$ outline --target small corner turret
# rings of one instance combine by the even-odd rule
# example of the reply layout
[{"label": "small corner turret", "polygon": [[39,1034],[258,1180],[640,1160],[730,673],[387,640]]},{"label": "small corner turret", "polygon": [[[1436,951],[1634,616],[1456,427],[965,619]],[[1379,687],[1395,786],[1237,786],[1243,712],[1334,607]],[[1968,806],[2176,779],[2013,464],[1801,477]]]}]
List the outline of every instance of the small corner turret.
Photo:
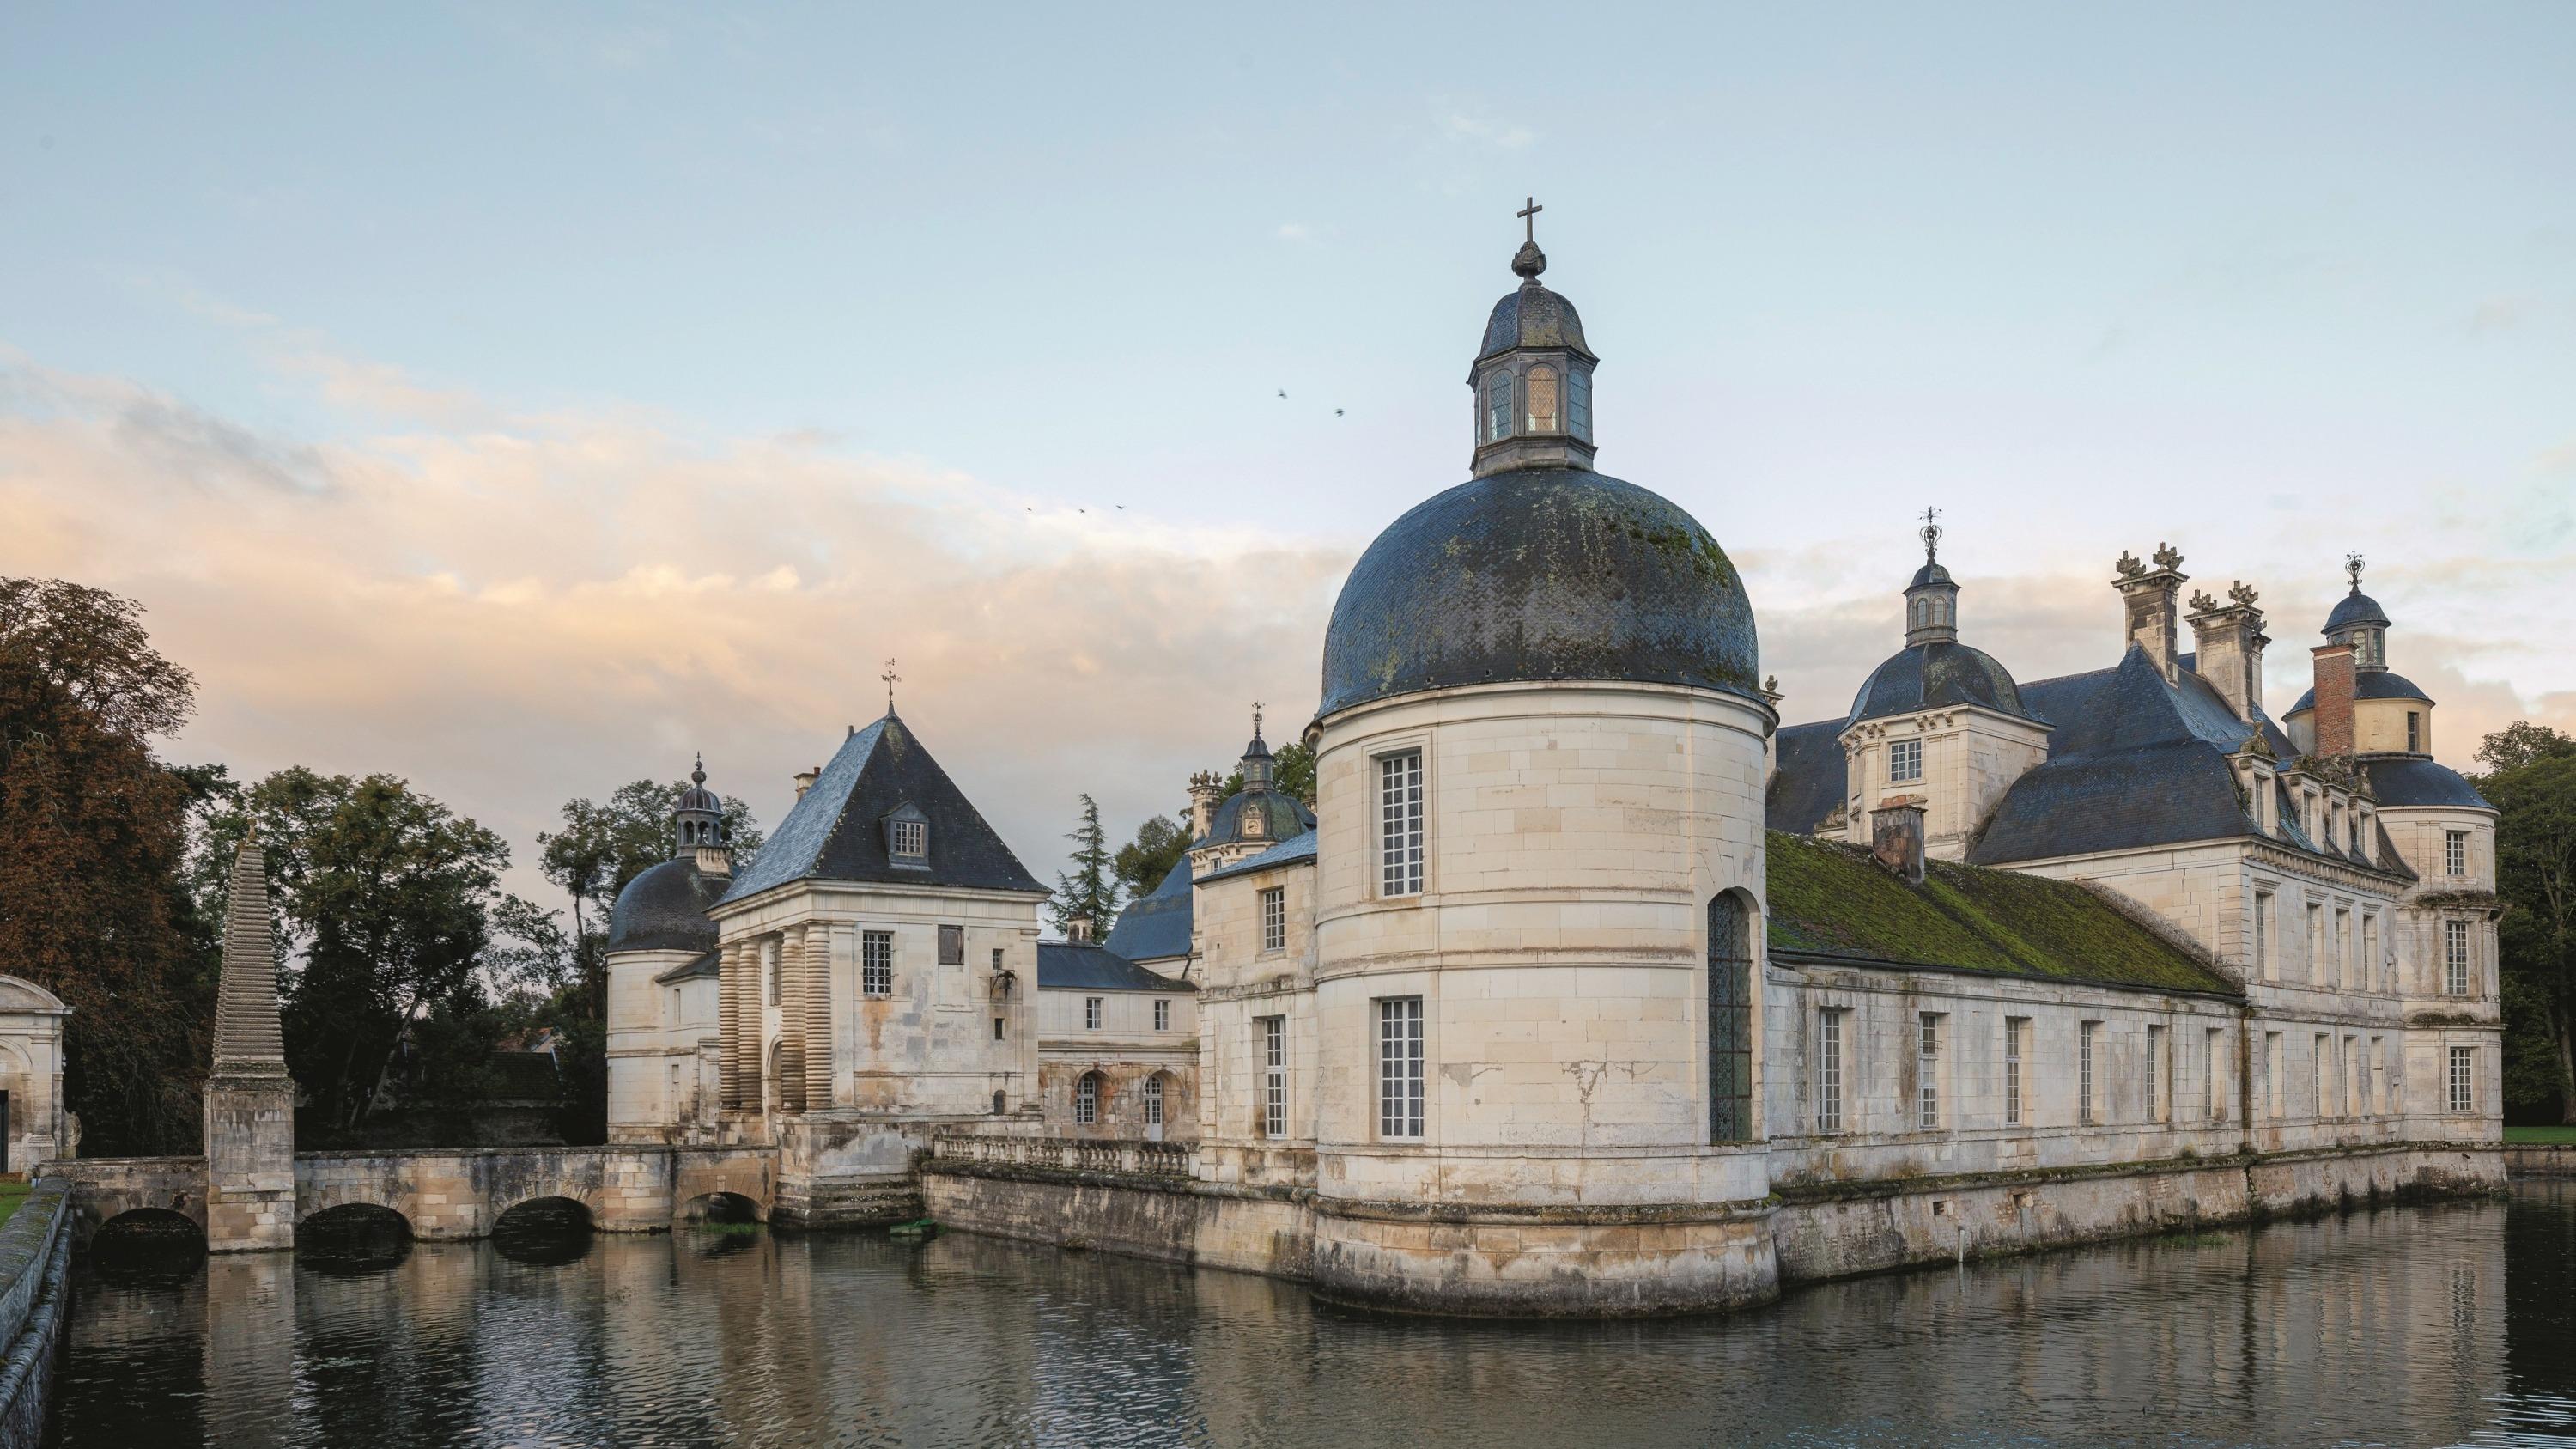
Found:
[{"label": "small corner turret", "polygon": [[1518,215],[1525,223],[1525,239],[1510,263],[1521,284],[1495,305],[1468,380],[1474,397],[1473,473],[1479,477],[1518,468],[1558,467],[1590,470],[1595,454],[1592,421],[1592,375],[1598,360],[1585,344],[1580,320],[1570,302],[1538,281],[1548,262],[1534,238],[1534,216],[1544,208],[1530,198]]},{"label": "small corner turret", "polygon": [[1937,546],[1944,532],[1937,523],[1939,509],[1927,507],[1923,514],[1924,526],[1917,532],[1926,550],[1926,559],[1905,590],[1907,630],[1905,640],[1907,647],[1957,641],[1957,598],[1960,590],[1946,569],[1937,562]]}]

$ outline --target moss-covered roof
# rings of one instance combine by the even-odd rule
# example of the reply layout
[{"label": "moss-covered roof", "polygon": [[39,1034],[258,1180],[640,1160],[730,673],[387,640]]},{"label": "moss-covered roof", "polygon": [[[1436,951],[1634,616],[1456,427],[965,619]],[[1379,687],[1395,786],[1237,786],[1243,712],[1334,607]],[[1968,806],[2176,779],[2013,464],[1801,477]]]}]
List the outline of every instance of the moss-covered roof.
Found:
[{"label": "moss-covered roof", "polygon": [[2202,955],[2151,928],[2082,884],[1938,860],[1928,862],[1923,886],[1910,886],[1881,866],[1861,847],[1773,831],[1767,833],[1768,940],[1774,952],[1809,952],[1885,962],[2157,989],[2239,994]]}]

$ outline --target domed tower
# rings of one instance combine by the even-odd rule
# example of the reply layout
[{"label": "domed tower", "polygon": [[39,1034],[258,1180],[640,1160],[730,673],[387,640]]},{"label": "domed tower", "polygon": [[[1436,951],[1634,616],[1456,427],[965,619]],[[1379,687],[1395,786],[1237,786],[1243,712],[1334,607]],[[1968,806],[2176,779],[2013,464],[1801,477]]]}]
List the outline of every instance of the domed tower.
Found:
[{"label": "domed tower", "polygon": [[1758,1063],[1765,739],[1777,720],[1761,691],[1753,613],[1734,565],[1698,519],[1653,491],[1592,471],[1594,365],[1573,306],[1538,281],[1546,261],[1530,238],[1512,262],[1522,282],[1494,308],[1469,378],[1477,400],[1471,480],[1433,496],[1388,526],[1353,568],[1330,617],[1317,721],[1316,1034],[1316,1286],[1327,1298],[1449,1311],[1631,1312],[1723,1306],[1776,1292],[1776,1259],[1755,1203],[1769,1191]]},{"label": "domed tower", "polygon": [[673,809],[673,856],[633,876],[611,906],[604,958],[608,976],[609,1138],[617,1142],[676,1142],[706,1140],[715,1129],[718,927],[706,914],[730,884],[731,852],[721,799],[706,788],[702,757]]},{"label": "domed tower", "polygon": [[1958,586],[1936,555],[1942,531],[1929,509],[1920,533],[1927,559],[1905,588],[1905,646],[1875,669],[1859,689],[1839,737],[1846,755],[1846,839],[1871,844],[1883,828],[1921,834],[1926,855],[1961,860],[1977,824],[2018,777],[2047,758],[2048,726],[2023,704],[2014,677],[1998,660],[1958,640]]},{"label": "domed tower", "polygon": [[2321,632],[2328,643],[2316,650],[2312,685],[2283,718],[2293,742],[2303,753],[2318,755],[2405,755],[2429,758],[2432,752],[2432,714],[2435,702],[2417,684],[2389,668],[2385,633],[2393,626],[2384,609],[2359,587],[2365,560],[2356,552],[2347,556],[2348,592],[2328,614]]},{"label": "domed tower", "polygon": [[1314,815],[1292,796],[1275,788],[1274,758],[1262,735],[1261,710],[1256,704],[1252,736],[1239,761],[1243,787],[1212,807],[1205,832],[1189,847],[1194,878],[1262,852],[1314,828]]}]

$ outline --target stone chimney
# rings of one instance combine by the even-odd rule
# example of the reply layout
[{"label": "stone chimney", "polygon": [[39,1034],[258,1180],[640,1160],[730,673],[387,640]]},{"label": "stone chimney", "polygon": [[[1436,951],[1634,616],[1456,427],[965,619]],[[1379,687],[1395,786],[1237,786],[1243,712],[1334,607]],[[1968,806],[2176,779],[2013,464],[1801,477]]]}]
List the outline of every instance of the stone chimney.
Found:
[{"label": "stone chimney", "polygon": [[2177,596],[2187,577],[2178,571],[2183,556],[2162,542],[2152,555],[2153,569],[2124,552],[2115,565],[2118,575],[2113,582],[2124,598],[2126,637],[2123,648],[2132,643],[2141,647],[2170,684],[2178,681]]},{"label": "stone chimney", "polygon": [[2354,749],[2355,723],[2354,697],[2356,674],[2354,651],[2350,643],[2340,642],[2319,646],[2313,650],[2312,753],[2320,758],[2352,755]]},{"label": "stone chimney", "polygon": [[203,1089],[203,1132],[208,1171],[207,1240],[211,1252],[292,1248],[294,1241],[293,1085],[286,1070],[264,859],[254,836],[242,842],[231,871],[210,1070]]},{"label": "stone chimney", "polygon": [[1190,837],[1193,842],[1205,839],[1213,828],[1213,815],[1224,798],[1221,780],[1211,772],[1203,770],[1192,775],[1189,786],[1191,805]]},{"label": "stone chimney", "polygon": [[1094,923],[1089,915],[1076,915],[1067,919],[1065,929],[1067,942],[1078,944],[1088,943],[1092,940]]},{"label": "stone chimney", "polygon": [[796,773],[793,777],[796,799],[800,801],[819,778],[820,766]]},{"label": "stone chimney", "polygon": [[2193,611],[2189,617],[2196,636],[2195,671],[2225,699],[2238,718],[2250,724],[2255,718],[2262,696],[2262,653],[2269,641],[2263,633],[2264,617],[2254,606],[2258,596],[2253,588],[2237,580],[2224,604],[2203,592],[2195,592],[2190,602]]},{"label": "stone chimney", "polygon": [[1910,884],[1920,885],[1925,877],[1925,806],[1918,797],[1894,797],[1870,812],[1873,854],[1879,863]]}]

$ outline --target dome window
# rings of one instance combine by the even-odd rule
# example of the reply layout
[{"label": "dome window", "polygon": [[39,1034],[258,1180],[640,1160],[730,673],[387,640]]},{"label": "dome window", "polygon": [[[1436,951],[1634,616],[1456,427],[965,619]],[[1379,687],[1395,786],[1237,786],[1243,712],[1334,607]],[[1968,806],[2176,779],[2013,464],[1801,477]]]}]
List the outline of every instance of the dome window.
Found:
[{"label": "dome window", "polygon": [[928,819],[918,806],[907,803],[885,816],[886,846],[890,864],[899,867],[927,869],[928,865]]},{"label": "dome window", "polygon": [[1566,398],[1567,430],[1576,438],[1589,442],[1592,435],[1591,412],[1591,386],[1588,372],[1578,367],[1568,373]]},{"label": "dome window", "polygon": [[1512,435],[1513,379],[1509,370],[1498,369],[1490,375],[1486,385],[1485,431],[1487,441],[1496,441]]},{"label": "dome window", "polygon": [[1534,433],[1553,433],[1562,430],[1559,409],[1558,374],[1553,367],[1540,365],[1531,367],[1527,375],[1525,391],[1526,395],[1525,430]]}]

